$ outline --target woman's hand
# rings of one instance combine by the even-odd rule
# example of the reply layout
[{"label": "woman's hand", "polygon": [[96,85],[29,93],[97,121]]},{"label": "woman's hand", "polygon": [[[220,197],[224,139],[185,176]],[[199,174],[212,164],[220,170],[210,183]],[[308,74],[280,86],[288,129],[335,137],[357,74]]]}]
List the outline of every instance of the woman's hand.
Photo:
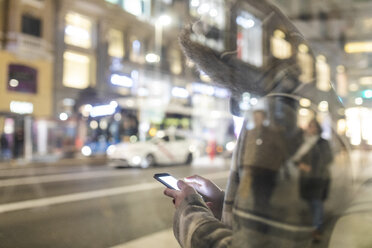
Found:
[{"label": "woman's hand", "polygon": [[202,177],[198,175],[192,175],[194,176],[187,177],[185,178],[185,182],[189,185],[193,187],[198,193],[202,195],[207,205],[211,210],[216,218],[220,219],[221,217],[224,197],[224,193],[218,186],[208,179]]},{"label": "woman's hand", "polygon": [[167,187],[164,191],[164,194],[172,198],[173,198],[173,203],[174,203],[176,208],[178,208],[181,203],[188,195],[195,194],[197,193],[195,189],[184,182],[185,181],[180,180],[177,182],[177,186],[178,186],[180,190],[175,190],[168,188]]}]

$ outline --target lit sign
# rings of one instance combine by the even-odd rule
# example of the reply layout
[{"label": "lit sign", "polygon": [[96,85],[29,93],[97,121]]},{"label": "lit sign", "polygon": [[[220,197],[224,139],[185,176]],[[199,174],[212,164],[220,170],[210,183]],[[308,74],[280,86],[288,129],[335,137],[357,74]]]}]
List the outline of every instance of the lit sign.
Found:
[{"label": "lit sign", "polygon": [[147,54],[145,58],[148,63],[155,63],[160,61],[160,59],[159,55],[152,53],[148,53],[150,54]]},{"label": "lit sign", "polygon": [[367,41],[363,42],[350,42],[345,45],[344,49],[346,53],[361,53],[372,52],[372,41]]},{"label": "lit sign", "polygon": [[10,111],[14,113],[21,114],[29,114],[33,113],[33,104],[28,102],[15,101],[11,101],[10,106]]},{"label": "lit sign", "polygon": [[173,87],[172,90],[172,94],[174,97],[183,98],[187,98],[189,97],[189,93],[185,88],[177,87]]},{"label": "lit sign", "polygon": [[113,101],[109,103],[111,104],[105,105],[101,105],[92,107],[91,111],[90,112],[90,116],[93,117],[97,117],[102,116],[111,115],[115,113],[117,106],[118,108],[118,103],[114,101]]},{"label": "lit sign", "polygon": [[114,85],[125,87],[129,88],[133,86],[133,82],[132,78],[124,75],[114,74],[112,74],[111,77],[111,83]]}]

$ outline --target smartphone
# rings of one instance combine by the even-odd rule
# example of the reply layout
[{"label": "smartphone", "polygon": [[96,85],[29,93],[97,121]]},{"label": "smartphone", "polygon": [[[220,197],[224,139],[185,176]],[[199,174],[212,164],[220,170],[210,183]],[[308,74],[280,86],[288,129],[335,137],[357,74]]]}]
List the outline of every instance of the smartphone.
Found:
[{"label": "smartphone", "polygon": [[178,179],[177,179],[169,174],[167,173],[158,173],[154,175],[154,178],[163,184],[167,187],[171,189],[180,190],[177,184]]}]

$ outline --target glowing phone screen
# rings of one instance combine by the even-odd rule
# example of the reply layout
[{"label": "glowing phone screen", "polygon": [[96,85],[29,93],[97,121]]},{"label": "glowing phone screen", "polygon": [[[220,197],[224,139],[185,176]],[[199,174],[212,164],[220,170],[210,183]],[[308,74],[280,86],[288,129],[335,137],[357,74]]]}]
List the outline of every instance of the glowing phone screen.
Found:
[{"label": "glowing phone screen", "polygon": [[177,179],[171,176],[162,176],[158,178],[160,179],[171,186],[172,187],[177,190],[180,190],[177,185],[177,181],[178,181]]}]

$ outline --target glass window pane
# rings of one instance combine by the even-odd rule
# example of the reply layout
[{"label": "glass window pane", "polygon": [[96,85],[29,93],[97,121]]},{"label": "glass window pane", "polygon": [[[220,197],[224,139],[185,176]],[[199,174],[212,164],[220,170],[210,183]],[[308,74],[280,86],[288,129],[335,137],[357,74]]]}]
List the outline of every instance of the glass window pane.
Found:
[{"label": "glass window pane", "polygon": [[38,18],[36,18],[32,16],[27,15],[23,15],[22,18],[22,33],[28,34],[33,36],[40,37],[42,36],[42,21]]},{"label": "glass window pane", "polygon": [[63,85],[67,87],[77,88],[82,89],[89,87],[90,58],[85,55],[68,51],[64,53],[63,81]]},{"label": "glass window pane", "polygon": [[117,57],[120,58],[124,57],[124,41],[123,34],[121,31],[114,29],[110,29],[108,33],[108,40],[109,44],[108,51],[109,56],[113,57]]},{"label": "glass window pane", "polygon": [[270,40],[271,44],[271,50],[274,57],[280,59],[287,59],[291,57],[292,53],[291,49],[291,44],[286,40],[285,39],[285,33],[280,30],[275,30],[273,35]]},{"label": "glass window pane", "polygon": [[331,73],[329,64],[327,63],[326,59],[323,55],[319,55],[316,59],[316,66],[317,80],[316,85],[319,90],[324,91],[328,91],[331,89],[330,80],[330,73]]},{"label": "glass window pane", "polygon": [[65,36],[64,41],[68,44],[84,48],[88,48],[87,49],[92,47],[92,22],[87,18],[81,15],[74,13],[68,13],[65,18],[66,23],[65,30]]},{"label": "glass window pane", "polygon": [[309,83],[313,81],[314,79],[314,62],[312,57],[308,52],[309,48],[305,45],[301,44],[298,49],[297,58],[301,70],[301,74],[299,77],[300,81],[304,83]]},{"label": "glass window pane", "polygon": [[150,17],[151,13],[151,0],[123,0],[123,9],[132,14],[136,16],[143,16]]}]

